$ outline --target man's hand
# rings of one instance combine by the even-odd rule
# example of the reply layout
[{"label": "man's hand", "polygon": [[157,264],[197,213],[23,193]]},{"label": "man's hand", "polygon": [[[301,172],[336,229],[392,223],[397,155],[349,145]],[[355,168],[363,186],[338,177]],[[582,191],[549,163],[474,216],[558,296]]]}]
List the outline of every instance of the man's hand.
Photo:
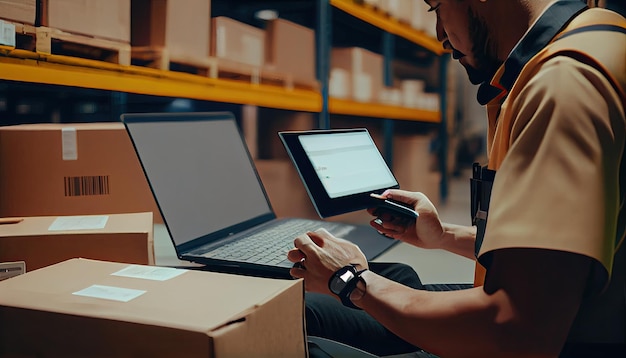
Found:
[{"label": "man's hand", "polygon": [[375,208],[368,209],[369,213],[377,217],[369,223],[381,233],[387,236],[410,244],[422,248],[442,248],[441,238],[444,233],[444,228],[441,222],[437,211],[433,204],[424,194],[417,192],[412,192],[401,190],[387,190],[383,195],[384,197],[409,204],[419,213],[419,217],[415,221],[400,217],[388,212],[381,212]]},{"label": "man's hand", "polygon": [[346,240],[335,237],[323,228],[297,237],[294,241],[295,248],[289,251],[288,256],[289,260],[297,264],[289,273],[296,278],[304,278],[306,291],[331,294],[328,287],[328,282],[333,273],[344,266],[351,265],[355,265],[359,271],[368,268],[367,259],[358,246]]}]

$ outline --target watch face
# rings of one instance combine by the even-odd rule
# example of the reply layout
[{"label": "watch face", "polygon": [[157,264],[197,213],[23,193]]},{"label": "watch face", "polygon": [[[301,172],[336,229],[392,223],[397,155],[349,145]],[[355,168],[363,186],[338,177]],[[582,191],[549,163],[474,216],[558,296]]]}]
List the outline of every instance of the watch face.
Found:
[{"label": "watch face", "polygon": [[335,294],[339,294],[350,280],[354,278],[354,274],[350,269],[344,268],[335,274],[335,275],[330,282],[330,288],[331,292]]}]

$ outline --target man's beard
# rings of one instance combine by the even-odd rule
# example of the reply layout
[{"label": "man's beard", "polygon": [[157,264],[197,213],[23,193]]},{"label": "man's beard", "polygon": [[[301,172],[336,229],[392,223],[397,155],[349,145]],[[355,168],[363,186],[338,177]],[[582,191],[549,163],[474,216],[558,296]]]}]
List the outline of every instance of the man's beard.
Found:
[{"label": "man's beard", "polygon": [[490,40],[489,29],[486,23],[470,10],[468,14],[469,32],[473,45],[471,54],[475,62],[474,66],[468,65],[464,66],[468,75],[470,82],[476,85],[491,80],[495,73],[502,63],[497,57],[497,48]]}]

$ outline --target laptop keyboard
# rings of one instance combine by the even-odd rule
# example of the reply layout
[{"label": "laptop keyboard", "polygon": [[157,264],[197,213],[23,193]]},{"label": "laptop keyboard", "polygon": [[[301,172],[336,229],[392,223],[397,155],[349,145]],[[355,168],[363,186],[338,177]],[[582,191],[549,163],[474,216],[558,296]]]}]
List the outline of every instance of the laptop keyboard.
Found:
[{"label": "laptop keyboard", "polygon": [[231,261],[242,261],[253,263],[268,265],[276,265],[287,260],[287,252],[294,247],[293,242],[296,236],[304,233],[308,231],[313,231],[323,227],[337,236],[343,235],[352,230],[353,226],[340,223],[327,222],[321,223],[317,221],[301,219],[290,219],[280,223],[269,229],[263,229],[244,238],[225,245],[201,255],[205,257]]}]

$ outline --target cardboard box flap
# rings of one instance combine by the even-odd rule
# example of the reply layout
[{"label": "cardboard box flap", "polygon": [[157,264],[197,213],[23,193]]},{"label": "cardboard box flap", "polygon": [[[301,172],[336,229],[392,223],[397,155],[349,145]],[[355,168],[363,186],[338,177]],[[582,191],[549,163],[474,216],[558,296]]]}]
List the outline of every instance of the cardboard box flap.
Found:
[{"label": "cardboard box flap", "polygon": [[[73,259],[48,267],[44,270],[37,270],[0,283],[0,305],[130,322],[167,327],[184,330],[207,333],[226,328],[225,323],[235,324],[239,321],[253,319],[261,302],[268,302],[285,290],[293,294],[280,296],[303,300],[303,286],[301,281],[279,280],[147,266],[142,266],[147,268],[183,271],[180,275],[165,281],[160,281],[129,277],[114,276],[113,274],[130,266],[124,264],[82,259]],[[75,293],[93,285],[137,290],[146,292],[127,302],[117,302],[100,298],[78,296]],[[302,320],[301,315],[292,319]]]}]

